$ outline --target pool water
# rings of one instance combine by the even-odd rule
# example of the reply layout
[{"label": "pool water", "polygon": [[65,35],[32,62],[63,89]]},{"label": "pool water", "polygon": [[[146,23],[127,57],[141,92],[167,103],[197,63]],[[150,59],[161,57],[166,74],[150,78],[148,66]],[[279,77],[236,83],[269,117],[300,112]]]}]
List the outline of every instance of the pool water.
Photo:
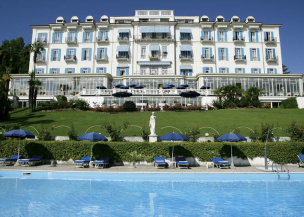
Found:
[{"label": "pool water", "polygon": [[304,174],[291,174],[290,181],[282,175],[279,181],[276,174],[129,174],[93,173],[33,172],[27,175],[17,171],[0,171],[0,216],[167,216],[285,216],[304,216],[303,202],[304,196]]}]

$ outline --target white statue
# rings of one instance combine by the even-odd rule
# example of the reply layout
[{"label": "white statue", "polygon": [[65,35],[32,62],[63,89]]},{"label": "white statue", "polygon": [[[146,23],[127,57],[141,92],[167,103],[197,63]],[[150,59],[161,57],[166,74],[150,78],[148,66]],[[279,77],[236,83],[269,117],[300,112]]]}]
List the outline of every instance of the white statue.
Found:
[{"label": "white statue", "polygon": [[152,133],[149,135],[155,135],[155,128],[156,116],[154,116],[154,112],[152,112],[152,117],[151,115],[149,125],[150,129],[150,133]]}]

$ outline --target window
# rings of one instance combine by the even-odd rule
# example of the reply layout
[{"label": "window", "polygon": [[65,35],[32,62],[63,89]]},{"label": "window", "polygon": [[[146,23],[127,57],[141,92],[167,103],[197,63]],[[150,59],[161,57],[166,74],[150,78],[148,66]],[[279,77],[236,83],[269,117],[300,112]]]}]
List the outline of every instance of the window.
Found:
[{"label": "window", "polygon": [[271,36],[271,32],[265,32],[265,41],[271,41],[272,37]]},{"label": "window", "polygon": [[269,59],[274,59],[273,56],[273,49],[266,49],[266,57],[267,61]]},{"label": "window", "polygon": [[191,76],[192,74],[192,70],[190,69],[182,69],[182,75],[187,76]]},{"label": "window", "polygon": [[274,68],[269,68],[269,74],[276,74],[274,72]]},{"label": "window", "polygon": [[99,40],[102,41],[108,40],[106,31],[100,31],[99,35],[100,33],[99,37]]},{"label": "window", "polygon": [[158,50],[152,50],[151,53],[151,57],[160,57],[160,51]]},{"label": "window", "polygon": [[76,36],[75,32],[70,32],[69,36],[68,41],[75,41],[76,40]]},{"label": "window", "polygon": [[220,37],[220,42],[225,42],[225,32],[223,31],[219,31]]},{"label": "window", "polygon": [[258,74],[259,73],[259,69],[257,68],[253,68],[252,71],[253,74]]},{"label": "window", "polygon": [[209,31],[205,31],[203,32],[204,36],[205,41],[206,40],[210,40],[211,38],[209,35]]},{"label": "window", "polygon": [[120,76],[122,76],[126,74],[126,68],[122,67],[120,67],[119,70]]},{"label": "window", "polygon": [[241,48],[235,48],[235,53],[236,51],[235,55],[236,57],[234,58],[238,59],[242,59]]},{"label": "window", "polygon": [[162,75],[167,75],[168,73],[168,66],[162,66]]},{"label": "window", "polygon": [[38,52],[36,60],[44,60],[43,52],[40,52],[40,55]]},{"label": "window", "polygon": [[189,33],[180,33],[180,39],[183,40],[190,40],[191,38],[191,34]]},{"label": "window", "polygon": [[83,51],[83,60],[89,60],[89,49],[87,48],[86,47]]},{"label": "window", "polygon": [[146,75],[146,73],[147,67],[145,66],[141,66],[140,69],[140,75]]},{"label": "window", "polygon": [[54,35],[54,43],[60,43],[60,32],[55,32]]},{"label": "window", "polygon": [[251,40],[253,42],[257,42],[256,33],[254,32],[250,32]]},{"label": "window", "polygon": [[190,51],[181,51],[181,53],[180,57],[183,58],[192,58],[192,52]]},{"label": "window", "polygon": [[257,49],[256,48],[252,48],[252,59],[253,61],[257,61]]},{"label": "window", "polygon": [[146,58],[146,46],[142,46],[141,49],[141,58],[144,59]]},{"label": "window", "polygon": [[53,56],[52,61],[57,61],[59,54],[59,50],[58,49],[54,49],[53,52]]},{"label": "window", "polygon": [[151,66],[150,69],[150,75],[158,75],[158,67],[156,66]]},{"label": "window", "polygon": [[84,42],[90,42],[90,32],[85,32],[85,37]]},{"label": "window", "polygon": [[67,72],[68,74],[72,74],[73,72],[73,68],[67,68]]},{"label": "window", "polygon": [[40,33],[40,38],[38,40],[41,42],[46,42],[46,33]]},{"label": "window", "polygon": [[100,48],[99,53],[100,60],[101,59],[105,59],[106,58],[105,53],[105,48]]},{"label": "window", "polygon": [[240,74],[244,71],[243,70],[242,68],[236,68],[236,71],[234,71],[238,74]]},{"label": "window", "polygon": [[241,40],[240,32],[238,31],[233,32],[235,33],[234,40]]},{"label": "window", "polygon": [[220,60],[226,60],[226,56],[225,53],[226,55],[225,48],[220,48]]},{"label": "window", "polygon": [[56,68],[52,68],[51,71],[52,74],[57,74],[57,69]]},{"label": "window", "polygon": [[168,46],[163,46],[162,49],[163,53],[163,57],[166,58],[168,54],[167,47]]},{"label": "window", "polygon": [[118,58],[129,58],[129,53],[126,51],[119,51],[118,54]]},{"label": "window", "polygon": [[82,71],[82,73],[88,73],[88,68],[83,68]]},{"label": "window", "polygon": [[102,67],[98,68],[97,74],[98,73],[105,73],[105,71],[103,67]]},{"label": "window", "polygon": [[210,73],[211,72],[210,67],[205,67],[205,73]]},{"label": "window", "polygon": [[68,52],[68,56],[71,58],[75,57],[74,56],[74,49],[69,49]]},{"label": "window", "polygon": [[210,59],[211,58],[210,53],[210,48],[205,48],[204,53],[205,51],[204,56],[205,54],[204,58]]},{"label": "window", "polygon": [[220,68],[220,73],[224,73],[223,74],[227,73],[227,69],[225,68]]},{"label": "window", "polygon": [[128,40],[129,38],[129,33],[127,32],[122,32],[120,33],[119,34],[119,40]]},{"label": "window", "polygon": [[36,74],[43,74],[42,71],[42,69],[41,68],[37,68],[36,70]]}]

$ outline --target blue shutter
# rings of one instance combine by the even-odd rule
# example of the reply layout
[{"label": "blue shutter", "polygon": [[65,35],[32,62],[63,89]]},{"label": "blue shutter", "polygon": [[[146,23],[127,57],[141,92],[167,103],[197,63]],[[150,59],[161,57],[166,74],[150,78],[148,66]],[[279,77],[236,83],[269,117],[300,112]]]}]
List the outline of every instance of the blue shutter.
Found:
[{"label": "blue shutter", "polygon": [[218,56],[219,60],[221,60],[221,56],[220,52],[221,48],[218,48]]},{"label": "blue shutter", "polygon": [[84,48],[82,48],[82,54],[81,59],[83,62],[84,58]]},{"label": "blue shutter", "polygon": [[217,33],[218,42],[220,42],[220,32],[218,30]]},{"label": "blue shutter", "polygon": [[61,73],[60,72],[60,69],[58,67],[57,69],[57,74]]},{"label": "blue shutter", "polygon": [[35,69],[35,74],[37,74],[37,69]]},{"label": "blue shutter", "polygon": [[70,55],[69,54],[68,50],[69,51],[68,47],[66,50],[66,56]]},{"label": "blue shutter", "polygon": [[192,69],[190,69],[189,72],[189,76],[192,76]]},{"label": "blue shutter", "polygon": [[69,41],[70,38],[70,32],[68,32],[68,36],[67,37]]},{"label": "blue shutter", "polygon": [[60,32],[59,43],[62,43],[62,32]]},{"label": "blue shutter", "polygon": [[52,68],[49,69],[49,74],[53,73],[52,72]]},{"label": "blue shutter", "polygon": [[229,68],[226,68],[227,73],[229,73]]},{"label": "blue shutter", "polygon": [[43,60],[45,60],[46,53],[46,49],[44,49],[43,52]]},{"label": "blue shutter", "polygon": [[251,31],[248,31],[249,42],[252,42],[251,33]]},{"label": "blue shutter", "polygon": [[237,68],[235,68],[235,73],[237,73]]},{"label": "blue shutter", "polygon": [[68,71],[67,73],[67,68],[65,68],[65,72],[67,75]]},{"label": "blue shutter", "polygon": [[259,68],[259,74],[261,74],[261,68]]},{"label": "blue shutter", "polygon": [[105,39],[108,40],[108,31],[105,31]]},{"label": "blue shutter", "polygon": [[107,58],[107,48],[105,48],[105,58]]},{"label": "blue shutter", "polygon": [[233,31],[233,39],[235,39],[235,31]]},{"label": "blue shutter", "polygon": [[74,53],[73,51],[75,58],[76,56],[76,48],[74,48]]},{"label": "blue shutter", "polygon": [[38,41],[40,41],[40,33],[38,33]]},{"label": "blue shutter", "polygon": [[117,72],[116,76],[120,76],[120,67],[117,67]]},{"label": "blue shutter", "polygon": [[99,73],[99,67],[96,68],[96,73]]},{"label": "blue shutter", "polygon": [[227,31],[225,31],[225,42],[227,42]]},{"label": "blue shutter", "polygon": [[254,69],[252,67],[251,69],[251,73],[253,74],[254,73]]},{"label": "blue shutter", "polygon": [[264,32],[264,41],[266,41],[266,32]]},{"label": "blue shutter", "polygon": [[180,71],[180,75],[183,75],[183,72],[181,68]]},{"label": "blue shutter", "polygon": [[56,60],[60,61],[61,51],[61,49],[58,49],[58,59]]},{"label": "blue shutter", "polygon": [[88,68],[88,73],[91,73],[91,68]]},{"label": "blue shutter", "polygon": [[241,48],[242,59],[244,59],[244,48]]},{"label": "blue shutter", "polygon": [[250,60],[253,61],[252,50],[252,48],[250,48]]},{"label": "blue shutter", "polygon": [[277,68],[275,68],[275,74],[277,74]]},{"label": "blue shutter", "polygon": [[106,73],[106,67],[104,67],[104,73]]},{"label": "blue shutter", "polygon": [[222,68],[220,66],[219,71],[220,74],[222,72]]},{"label": "blue shutter", "polygon": [[202,51],[202,57],[205,58],[205,48],[203,46]]},{"label": "blue shutter", "polygon": [[100,58],[100,48],[97,48],[97,58]]},{"label": "blue shutter", "polygon": [[92,42],[93,34],[92,30],[90,33],[90,42]]},{"label": "blue shutter", "polygon": [[212,36],[211,38],[211,30],[209,30],[209,38],[211,41]]},{"label": "blue shutter", "polygon": [[235,57],[237,54],[237,48],[235,48]]},{"label": "blue shutter", "polygon": [[240,37],[242,41],[243,39],[243,31],[240,31]]},{"label": "blue shutter", "polygon": [[77,32],[75,32],[75,41],[77,41]]},{"label": "blue shutter", "polygon": [[45,41],[48,42],[48,33],[45,33]]},{"label": "blue shutter", "polygon": [[180,35],[180,39],[183,39],[182,34],[181,32]]},{"label": "blue shutter", "polygon": [[49,61],[53,61],[53,57],[54,49],[51,49],[51,60]]},{"label": "blue shutter", "polygon": [[128,36],[126,36],[127,40],[129,39],[129,35],[130,33],[125,34]]},{"label": "blue shutter", "polygon": [[209,48],[210,52],[210,56],[212,59],[212,48]]},{"label": "blue shutter", "polygon": [[98,40],[100,40],[101,35],[101,31],[98,31]]},{"label": "blue shutter", "polygon": [[92,48],[89,48],[89,60],[91,60]]},{"label": "blue shutter", "polygon": [[229,60],[228,55],[228,48],[226,48],[226,60],[228,61]]},{"label": "blue shutter", "polygon": [[82,42],[85,42],[85,31],[83,31],[83,38]]},{"label": "blue shutter", "polygon": [[44,74],[44,68],[42,68],[42,74]]},{"label": "blue shutter", "polygon": [[258,31],[254,32],[256,33],[256,42],[259,42]]},{"label": "blue shutter", "polygon": [[212,74],[213,72],[213,67],[210,67],[210,70]]},{"label": "blue shutter", "polygon": [[75,68],[72,68],[72,72],[74,75],[75,71]]},{"label": "blue shutter", "polygon": [[245,68],[243,68],[243,72],[245,75]]},{"label": "blue shutter", "polygon": [[260,61],[260,49],[258,47],[257,49],[258,61]]},{"label": "blue shutter", "polygon": [[271,40],[274,40],[274,34],[275,33],[271,32]]},{"label": "blue shutter", "polygon": [[204,66],[203,68],[203,73],[207,72],[206,71],[206,68]]},{"label": "blue shutter", "polygon": [[[204,40],[204,31],[202,29],[201,34],[201,39]],[[38,35],[38,37],[39,37],[39,36]]]},{"label": "blue shutter", "polygon": [[126,75],[129,75],[129,67],[126,67]]},{"label": "blue shutter", "polygon": [[266,59],[268,59],[268,55],[267,48],[265,48],[265,51]]},{"label": "blue shutter", "polygon": [[267,74],[271,73],[270,72],[269,68],[267,68]]},{"label": "blue shutter", "polygon": [[53,43],[55,43],[55,32],[53,32],[52,44]]},{"label": "blue shutter", "polygon": [[273,49],[273,58],[276,59],[276,56],[275,49]]},{"label": "blue shutter", "polygon": [[81,68],[80,71],[80,73],[83,73],[83,68]]}]

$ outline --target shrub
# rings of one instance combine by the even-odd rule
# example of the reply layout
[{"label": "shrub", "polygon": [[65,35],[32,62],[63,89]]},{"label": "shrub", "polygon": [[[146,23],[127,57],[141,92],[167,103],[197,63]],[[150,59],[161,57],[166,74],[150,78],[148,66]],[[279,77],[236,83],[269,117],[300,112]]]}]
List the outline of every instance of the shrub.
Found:
[{"label": "shrub", "polygon": [[54,124],[52,127],[50,131],[46,128],[48,127],[44,127],[41,123],[41,128],[39,132],[38,139],[40,141],[51,141],[53,140],[53,136],[52,138],[51,134],[54,128]]},{"label": "shrub", "polygon": [[124,126],[117,126],[114,121],[114,123],[107,123],[103,124],[103,126],[102,127],[111,138],[111,141],[118,141],[122,131],[128,127],[128,123],[126,122],[122,125]]},{"label": "shrub", "polygon": [[69,140],[73,140],[76,141],[78,136],[77,135],[77,131],[75,129],[73,122],[71,122],[70,127],[67,134],[68,134],[69,138]]},{"label": "shrub", "polygon": [[148,131],[144,125],[142,129],[142,135],[141,133],[142,138],[144,141],[148,141],[149,135],[148,137],[149,131],[148,133],[149,129]]},{"label": "shrub", "polygon": [[265,142],[266,140],[270,142],[273,141],[274,136],[273,131],[273,124],[270,124],[266,122],[265,123],[261,123],[260,131],[259,129],[258,131],[256,127],[254,127],[254,131],[250,131],[250,136],[248,137],[254,141],[260,141]]},{"label": "shrub", "polygon": [[294,122],[290,124],[288,124],[288,129],[287,127],[286,132],[290,134],[291,141],[301,141],[304,135],[303,132],[303,126],[299,126]]},{"label": "shrub", "polygon": [[123,105],[124,110],[128,112],[132,112],[137,110],[136,105],[133,101],[126,101]]},{"label": "shrub", "polygon": [[185,132],[185,136],[189,138],[189,141],[194,142],[196,142],[199,134],[200,134],[199,128],[197,126],[193,126],[193,128],[188,127],[187,131]]},{"label": "shrub", "polygon": [[83,110],[84,111],[89,109],[89,105],[85,100],[79,99],[75,99],[77,100],[71,100],[69,103],[71,107],[72,108],[76,108],[80,110]]},{"label": "shrub", "polygon": [[292,108],[297,109],[298,107],[297,101],[295,97],[289,97],[291,98],[287,98],[287,99],[282,101],[280,104],[280,108]]}]

